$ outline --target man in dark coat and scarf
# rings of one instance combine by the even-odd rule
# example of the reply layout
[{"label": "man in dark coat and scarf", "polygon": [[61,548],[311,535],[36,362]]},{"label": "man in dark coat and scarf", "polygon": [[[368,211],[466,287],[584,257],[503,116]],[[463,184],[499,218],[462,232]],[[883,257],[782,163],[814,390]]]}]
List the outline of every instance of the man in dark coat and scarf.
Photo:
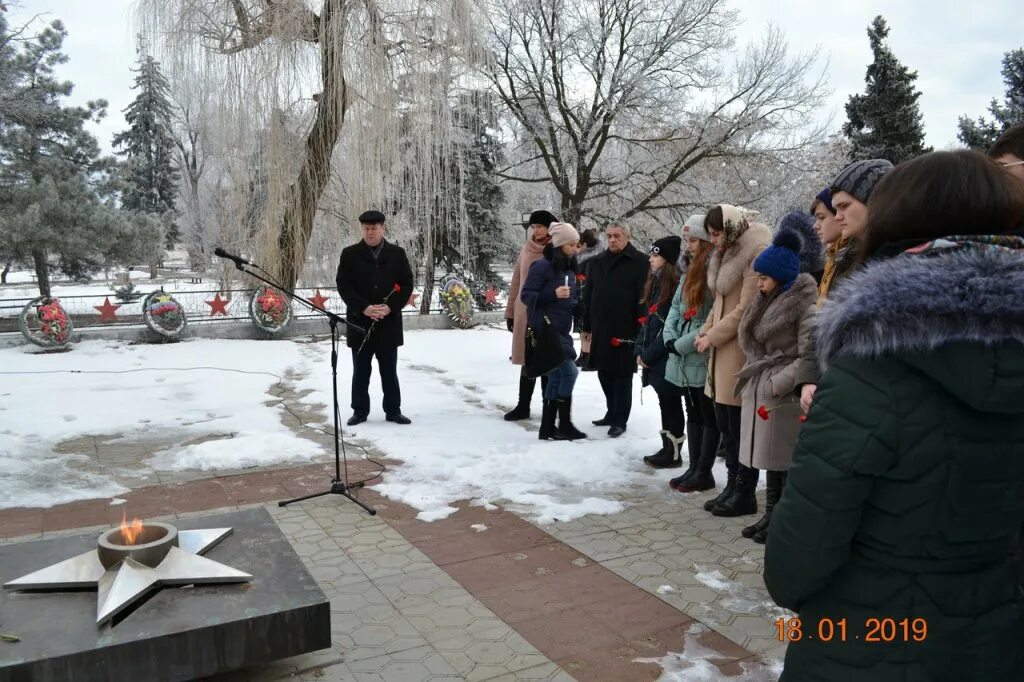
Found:
[{"label": "man in dark coat and scarf", "polygon": [[342,250],[336,280],[339,292],[346,306],[346,320],[366,330],[365,334],[351,329],[346,333],[347,345],[352,349],[353,367],[351,390],[352,415],[347,424],[352,426],[366,421],[370,410],[368,388],[372,369],[371,360],[376,356],[383,390],[383,407],[387,421],[405,425],[412,422],[401,413],[401,396],[397,370],[397,350],[403,343],[402,310],[408,302],[413,289],[413,275],[405,250],[385,240],[385,217],[383,213],[371,210],[359,215],[363,236],[361,241]]},{"label": "man in dark coat and scarf", "polygon": [[630,243],[631,235],[628,227],[611,223],[605,230],[607,250],[590,261],[588,278],[583,295],[583,327],[591,332],[590,364],[597,370],[599,380],[606,399],[606,415],[592,423],[598,426],[609,426],[609,437],[619,437],[625,432],[632,405],[632,380],[637,367],[633,351],[633,345],[640,327],[639,319],[642,315],[640,304],[649,268],[648,258]]}]

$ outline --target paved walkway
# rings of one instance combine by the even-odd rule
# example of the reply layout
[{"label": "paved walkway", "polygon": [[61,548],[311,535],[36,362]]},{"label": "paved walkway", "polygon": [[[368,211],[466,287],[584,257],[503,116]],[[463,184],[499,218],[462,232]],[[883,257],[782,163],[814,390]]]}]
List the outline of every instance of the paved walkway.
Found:
[{"label": "paved walkway", "polygon": [[[96,499],[44,509],[0,509],[0,542],[18,542],[89,527],[99,530],[119,523],[122,513],[151,519],[172,518],[258,504],[267,506],[332,603],[332,649],[217,678],[217,682],[288,679],[311,680],[654,680],[662,672],[658,664],[636,662],[687,651],[717,667],[722,679],[774,680],[762,663],[780,660],[785,648],[776,639],[773,621],[786,613],[771,604],[762,582],[763,547],[738,535],[749,519],[716,519],[700,507],[710,494],[684,496],[666,489],[630,489],[615,496],[628,505],[624,512],[538,527],[510,512],[465,506],[448,519],[427,523],[416,520],[413,509],[380,497],[370,487],[359,494],[380,513],[373,518],[346,500],[330,496],[279,509],[275,501],[325,489],[332,469],[323,463],[240,472],[153,472],[142,463],[165,443],[95,437],[61,444],[63,451],[83,454],[82,469],[114,474],[132,490],[119,505]],[[301,425],[322,422],[322,416],[306,411],[290,425],[308,437],[330,446],[328,435]],[[352,479],[369,478],[378,470],[370,461],[350,462]],[[284,386],[276,397],[287,402],[297,398]]]}]

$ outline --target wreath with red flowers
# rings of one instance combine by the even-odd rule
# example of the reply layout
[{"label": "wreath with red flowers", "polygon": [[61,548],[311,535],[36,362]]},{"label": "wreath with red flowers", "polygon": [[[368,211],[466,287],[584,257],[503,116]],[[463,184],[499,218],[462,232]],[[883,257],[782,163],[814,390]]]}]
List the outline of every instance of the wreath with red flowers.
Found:
[{"label": "wreath with red flowers", "polygon": [[33,344],[52,350],[65,349],[70,345],[73,329],[73,323],[61,305],[58,299],[47,297],[38,297],[26,304],[19,316],[19,328],[25,338]]},{"label": "wreath with red flowers", "polygon": [[284,294],[277,290],[267,286],[263,286],[253,292],[249,304],[249,316],[254,325],[260,330],[271,335],[276,335],[284,332],[294,319],[293,312],[289,301]]}]

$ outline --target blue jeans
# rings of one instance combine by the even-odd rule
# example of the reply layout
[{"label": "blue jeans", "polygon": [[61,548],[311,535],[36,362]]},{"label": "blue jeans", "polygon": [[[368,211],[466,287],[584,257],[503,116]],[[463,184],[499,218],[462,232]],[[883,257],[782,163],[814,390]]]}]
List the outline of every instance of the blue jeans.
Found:
[{"label": "blue jeans", "polygon": [[565,399],[571,398],[574,386],[579,373],[574,360],[567,360],[547,374],[548,379],[548,383],[544,393],[544,398],[548,400]]}]

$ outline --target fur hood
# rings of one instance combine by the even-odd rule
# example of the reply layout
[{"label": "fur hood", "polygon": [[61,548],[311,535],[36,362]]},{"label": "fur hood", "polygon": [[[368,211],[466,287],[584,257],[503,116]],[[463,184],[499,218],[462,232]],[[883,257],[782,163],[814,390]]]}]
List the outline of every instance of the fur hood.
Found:
[{"label": "fur hood", "polygon": [[604,240],[599,238],[598,242],[595,246],[584,250],[577,254],[577,258],[580,266],[593,258],[598,256],[605,252],[607,248],[607,244]]},{"label": "fur hood", "polygon": [[885,260],[872,261],[845,281],[818,314],[818,354],[823,372],[841,356],[866,357],[897,356],[915,371],[924,374],[973,410],[995,414],[1019,414],[1024,400],[1024,247],[1011,251],[955,250],[925,256],[904,254]]},{"label": "fur hood", "polygon": [[759,359],[765,354],[765,341],[786,329],[795,327],[809,306],[813,306],[817,297],[817,284],[811,275],[802,272],[797,278],[790,289],[770,297],[759,295],[745,310],[738,331],[739,343],[749,363]]},{"label": "fur hood", "polygon": [[819,313],[817,325],[819,359],[824,370],[840,356],[874,358],[885,355],[933,351],[951,343],[966,342],[992,346],[1007,342],[1024,343],[1024,251],[951,250],[945,253],[923,256],[905,254],[890,259],[871,262],[843,282]]},{"label": "fur hood", "polygon": [[732,247],[723,252],[716,249],[712,252],[708,266],[708,285],[712,294],[728,295],[738,286],[740,286],[747,269],[759,251],[770,244],[772,237],[770,229],[761,223],[751,223]]}]

